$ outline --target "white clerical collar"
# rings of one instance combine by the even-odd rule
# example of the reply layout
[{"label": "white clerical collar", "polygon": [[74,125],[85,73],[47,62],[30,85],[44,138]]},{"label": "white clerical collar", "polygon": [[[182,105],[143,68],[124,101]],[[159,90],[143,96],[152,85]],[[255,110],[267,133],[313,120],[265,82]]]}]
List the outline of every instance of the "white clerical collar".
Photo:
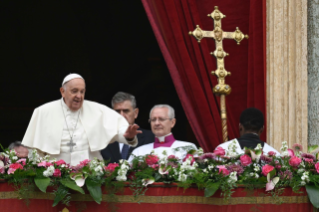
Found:
[{"label": "white clerical collar", "polygon": [[168,135],[158,137],[156,136],[160,142],[165,142],[165,137],[170,135],[173,133],[171,133],[167,134]]}]

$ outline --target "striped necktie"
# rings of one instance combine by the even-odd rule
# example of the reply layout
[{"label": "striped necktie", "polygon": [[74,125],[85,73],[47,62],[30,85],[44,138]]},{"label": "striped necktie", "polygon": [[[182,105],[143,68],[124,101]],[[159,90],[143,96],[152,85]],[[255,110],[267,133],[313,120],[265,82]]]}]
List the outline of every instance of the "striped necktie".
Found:
[{"label": "striped necktie", "polygon": [[122,150],[121,155],[123,160],[124,158],[126,161],[128,154],[129,150],[129,146],[126,144],[124,144]]}]

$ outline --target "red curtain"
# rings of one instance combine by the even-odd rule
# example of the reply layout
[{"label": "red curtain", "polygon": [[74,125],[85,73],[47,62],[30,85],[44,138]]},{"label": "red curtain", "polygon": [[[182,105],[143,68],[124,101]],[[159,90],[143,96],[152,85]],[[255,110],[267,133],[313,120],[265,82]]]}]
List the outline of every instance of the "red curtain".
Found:
[{"label": "red curtain", "polygon": [[[214,10],[214,6],[218,6],[220,11],[227,16],[222,19],[222,30],[234,32],[237,26],[245,34],[249,34],[249,40],[243,40],[239,46],[234,40],[223,39],[224,51],[231,54],[225,58],[225,69],[232,74],[226,78],[226,83],[232,87],[232,93],[226,97],[229,140],[239,136],[238,127],[240,114],[246,107],[255,107],[259,109],[265,114],[265,79],[264,38],[265,22],[264,13],[265,1],[255,0],[248,1],[234,0],[215,1],[211,0],[142,0],[146,12],[161,50],[166,62],[184,110],[197,139],[204,151],[212,151],[218,144],[222,143],[221,122],[219,108],[219,98],[212,93],[212,89],[217,83],[217,78],[209,73],[216,68],[216,59],[208,53],[215,51],[215,40],[204,38],[199,45],[195,38],[188,35],[188,31],[193,31],[198,24],[203,30],[213,30],[213,19],[207,16]],[[264,132],[261,139],[266,140]]]}]

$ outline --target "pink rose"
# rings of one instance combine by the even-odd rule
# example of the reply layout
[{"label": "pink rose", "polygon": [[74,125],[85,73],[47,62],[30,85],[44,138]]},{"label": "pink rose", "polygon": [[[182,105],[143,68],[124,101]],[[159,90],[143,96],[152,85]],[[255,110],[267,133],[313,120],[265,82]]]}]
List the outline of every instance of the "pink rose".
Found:
[{"label": "pink rose", "polygon": [[294,156],[289,159],[289,163],[290,165],[295,167],[299,166],[302,161],[299,157],[295,156]]},{"label": "pink rose", "polygon": [[19,159],[16,163],[22,163],[23,166],[26,165],[26,158],[21,158],[23,159]]},{"label": "pink rose", "polygon": [[61,171],[59,169],[55,169],[53,175],[55,177],[61,177]]},{"label": "pink rose", "polygon": [[216,155],[220,156],[224,156],[225,154],[225,150],[221,147],[219,147],[215,149],[213,153]]},{"label": "pink rose", "polygon": [[240,157],[240,161],[242,165],[243,166],[247,166],[251,164],[252,162],[252,161],[251,157],[245,154],[241,156]]},{"label": "pink rose", "polygon": [[230,173],[226,168],[224,165],[220,165],[216,167],[219,168],[219,173],[221,173],[225,176],[229,175]]},{"label": "pink rose", "polygon": [[86,159],[82,161],[81,160],[80,165],[86,166],[90,161],[89,159]]},{"label": "pink rose", "polygon": [[315,164],[315,168],[318,174],[319,172],[319,162]]},{"label": "pink rose", "polygon": [[111,163],[106,166],[104,166],[105,171],[113,172],[117,166],[118,168],[119,166],[119,164],[115,163]]},{"label": "pink rose", "polygon": [[43,161],[39,163],[38,166],[39,167],[48,167],[54,164],[52,164],[52,163],[44,161]]},{"label": "pink rose", "polygon": [[264,176],[268,176],[266,175],[274,169],[274,167],[273,166],[266,164],[266,165],[262,167],[262,173]]},{"label": "pink rose", "polygon": [[61,160],[55,162],[55,164],[59,166],[64,164],[65,166],[66,164],[66,162],[65,161],[61,159]]},{"label": "pink rose", "polygon": [[158,156],[154,155],[147,155],[145,159],[145,161],[148,165],[152,165],[156,164],[159,160]]},{"label": "pink rose", "polygon": [[158,164],[154,164],[149,166],[155,170],[158,170],[159,166]]},{"label": "pink rose", "polygon": [[8,174],[14,173],[17,169],[23,169],[23,166],[21,164],[17,163],[14,163],[9,166]]},{"label": "pink rose", "polygon": [[195,162],[194,156],[191,154],[187,154],[185,158],[184,157],[183,162],[187,160],[185,159],[188,159],[190,156],[192,158],[191,163],[192,166],[193,162]]}]

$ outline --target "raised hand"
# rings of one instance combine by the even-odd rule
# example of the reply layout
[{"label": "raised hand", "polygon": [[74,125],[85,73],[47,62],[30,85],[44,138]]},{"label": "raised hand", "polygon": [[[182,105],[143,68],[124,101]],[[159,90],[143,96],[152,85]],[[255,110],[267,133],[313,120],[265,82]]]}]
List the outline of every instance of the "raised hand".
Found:
[{"label": "raised hand", "polygon": [[133,140],[136,135],[140,133],[142,133],[142,131],[138,130],[139,126],[136,124],[131,125],[129,126],[124,134],[124,137],[129,141]]}]

